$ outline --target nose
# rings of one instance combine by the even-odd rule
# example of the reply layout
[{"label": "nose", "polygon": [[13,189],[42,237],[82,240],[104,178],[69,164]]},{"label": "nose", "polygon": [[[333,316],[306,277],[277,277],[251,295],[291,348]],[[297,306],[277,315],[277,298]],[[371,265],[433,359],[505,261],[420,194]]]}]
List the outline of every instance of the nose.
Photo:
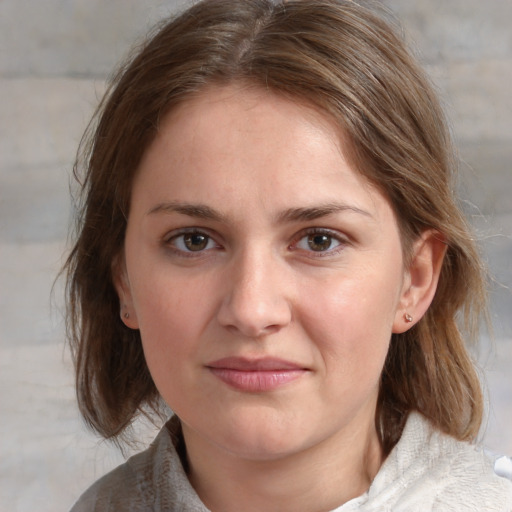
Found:
[{"label": "nose", "polygon": [[240,334],[246,337],[256,338],[277,332],[290,323],[292,316],[291,302],[287,296],[288,287],[286,273],[276,259],[264,251],[254,252],[242,255],[234,261],[230,266],[225,285],[225,292],[218,313],[218,322],[229,330]]}]

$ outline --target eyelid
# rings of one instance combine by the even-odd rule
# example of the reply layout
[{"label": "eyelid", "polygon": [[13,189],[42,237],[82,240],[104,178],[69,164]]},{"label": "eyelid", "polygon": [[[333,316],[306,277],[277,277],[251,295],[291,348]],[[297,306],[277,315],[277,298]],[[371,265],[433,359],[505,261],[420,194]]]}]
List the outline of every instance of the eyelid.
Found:
[{"label": "eyelid", "polygon": [[[297,233],[289,247],[292,250],[301,251],[309,257],[316,258],[328,257],[336,255],[347,247],[350,243],[350,238],[339,231],[328,228],[311,227],[313,228],[307,228]],[[303,250],[296,247],[299,242],[305,237],[312,235],[327,235],[340,243],[338,245],[331,249],[324,251]]]},{"label": "eyelid", "polygon": [[179,237],[180,235],[193,234],[203,234],[211,238],[215,238],[208,229],[192,226],[188,227],[177,228],[165,233],[165,234],[162,238],[163,242],[168,242],[175,238]]},{"label": "eyelid", "polygon": [[[312,258],[318,258],[334,256],[351,244],[351,240],[348,235],[334,229],[317,227],[310,227],[299,231],[288,246],[289,250],[298,251]],[[177,228],[165,234],[162,238],[162,243],[175,254],[182,257],[190,257],[194,258],[204,256],[213,250],[225,249],[219,241],[220,236],[216,233],[212,233],[210,229],[191,226],[189,227]],[[197,251],[189,251],[181,250],[170,243],[178,237],[188,234],[201,234],[206,236],[217,245],[211,248]],[[297,245],[303,238],[312,235],[326,235],[337,241],[338,245],[325,251],[315,251],[298,248]]]},{"label": "eyelid", "polygon": [[[222,245],[218,241],[219,237],[208,229],[191,226],[189,227],[179,228],[165,234],[162,240],[163,245],[177,255],[183,257],[200,257],[213,250],[221,249]],[[187,234],[197,234],[206,236],[210,240],[215,243],[216,246],[211,248],[197,251],[188,251],[180,249],[172,244],[172,241]]]}]

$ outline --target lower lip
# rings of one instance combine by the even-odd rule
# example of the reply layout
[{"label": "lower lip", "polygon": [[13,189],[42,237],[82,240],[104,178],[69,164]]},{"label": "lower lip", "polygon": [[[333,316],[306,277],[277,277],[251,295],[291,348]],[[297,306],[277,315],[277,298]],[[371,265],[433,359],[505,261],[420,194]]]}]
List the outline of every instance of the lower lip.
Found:
[{"label": "lower lip", "polygon": [[230,386],[240,391],[257,393],[275,390],[302,377],[307,371],[301,369],[285,370],[261,370],[251,371],[209,367],[210,371],[219,379]]}]

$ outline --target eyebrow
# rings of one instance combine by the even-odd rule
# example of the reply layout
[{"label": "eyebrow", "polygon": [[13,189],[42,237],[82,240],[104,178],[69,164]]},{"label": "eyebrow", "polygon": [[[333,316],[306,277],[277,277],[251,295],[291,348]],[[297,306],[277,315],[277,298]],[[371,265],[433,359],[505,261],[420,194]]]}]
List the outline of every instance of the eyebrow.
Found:
[{"label": "eyebrow", "polygon": [[196,218],[221,222],[226,220],[225,216],[213,209],[205,205],[199,204],[192,204],[176,202],[173,201],[159,204],[149,210],[148,215],[159,213],[177,213]]},{"label": "eyebrow", "polygon": [[363,215],[368,217],[373,218],[372,214],[355,206],[338,203],[330,203],[313,207],[293,208],[286,210],[278,215],[278,222],[309,221],[321,218],[341,212],[349,212]]},{"label": "eyebrow", "polygon": [[[327,204],[310,207],[290,208],[278,214],[276,219],[278,223],[282,223],[314,220],[338,213],[343,212],[349,212],[358,214],[373,218],[372,214],[355,206],[338,203],[327,203]],[[195,218],[220,222],[226,222],[228,217],[208,206],[201,204],[193,204],[170,201],[172,202],[161,203],[152,208],[148,211],[148,215],[160,213],[177,213]]]}]

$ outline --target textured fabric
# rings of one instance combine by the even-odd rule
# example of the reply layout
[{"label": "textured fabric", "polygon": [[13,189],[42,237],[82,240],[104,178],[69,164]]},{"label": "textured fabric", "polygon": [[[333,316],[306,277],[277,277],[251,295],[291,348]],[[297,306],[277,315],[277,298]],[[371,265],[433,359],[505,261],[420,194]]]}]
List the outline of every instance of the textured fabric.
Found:
[{"label": "textured fabric", "polygon": [[[495,474],[493,470],[493,461],[479,449],[469,444],[460,442],[433,429],[420,414],[412,413],[409,417],[401,439],[385,461],[367,493],[339,507],[334,512],[349,512],[357,510],[371,512],[414,512],[487,511],[512,512],[512,482]],[[179,421],[174,416],[159,434],[149,449],[131,458],[125,463],[98,481],[79,500],[71,512],[109,511],[154,512],[208,512],[188,481],[175,447],[179,438]]]},{"label": "textured fabric", "polygon": [[178,419],[175,415],[161,431],[148,449],[132,457],[128,461],[100,479],[82,496],[72,509],[71,512],[171,512],[208,512],[189,482],[176,449],[176,445],[181,431]]},{"label": "textured fabric", "polygon": [[417,413],[411,413],[399,442],[390,454],[379,471],[367,493],[337,508],[334,512],[349,512],[357,510],[367,512],[458,512],[462,511],[512,512],[512,482],[495,474],[493,461],[479,447],[459,441],[432,428],[429,422]]}]

